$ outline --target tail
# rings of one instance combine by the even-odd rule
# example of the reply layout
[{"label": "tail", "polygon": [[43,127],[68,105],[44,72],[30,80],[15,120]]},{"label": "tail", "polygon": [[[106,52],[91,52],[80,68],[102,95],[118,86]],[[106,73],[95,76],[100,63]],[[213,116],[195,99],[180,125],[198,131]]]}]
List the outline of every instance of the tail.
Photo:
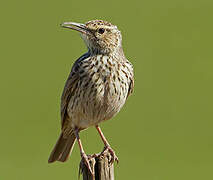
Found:
[{"label": "tail", "polygon": [[64,162],[68,159],[69,155],[72,151],[76,138],[73,132],[71,132],[71,134],[66,138],[63,137],[63,133],[62,132],[53,150],[52,151],[48,160],[48,163],[52,163],[56,161],[59,161]]}]

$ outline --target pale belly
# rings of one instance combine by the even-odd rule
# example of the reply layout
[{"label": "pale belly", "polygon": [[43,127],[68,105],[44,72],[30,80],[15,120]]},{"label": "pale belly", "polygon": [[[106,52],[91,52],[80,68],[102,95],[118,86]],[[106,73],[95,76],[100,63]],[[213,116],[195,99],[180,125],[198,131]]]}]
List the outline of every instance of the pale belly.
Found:
[{"label": "pale belly", "polygon": [[78,98],[76,99],[72,99],[72,97],[68,106],[68,114],[70,118],[70,121],[72,128],[78,127],[76,128],[84,129],[88,128],[88,127],[96,125],[103,121],[107,120],[111,118],[117,114],[125,103],[128,91],[128,82],[122,83],[117,80],[113,81],[113,82],[109,80],[108,84],[100,82],[96,82],[97,87],[93,89],[92,91],[90,87],[89,87],[82,92],[76,92],[79,93]]}]

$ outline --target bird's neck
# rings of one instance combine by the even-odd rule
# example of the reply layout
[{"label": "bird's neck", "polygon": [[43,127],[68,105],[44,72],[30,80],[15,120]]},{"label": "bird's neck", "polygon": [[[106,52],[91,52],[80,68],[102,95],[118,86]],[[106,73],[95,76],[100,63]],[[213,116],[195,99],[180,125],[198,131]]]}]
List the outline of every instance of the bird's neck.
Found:
[{"label": "bird's neck", "polygon": [[117,56],[121,57],[125,57],[124,54],[122,46],[118,47],[112,50],[113,49],[108,49],[92,48],[90,46],[89,51],[90,55],[92,56],[99,55],[112,56],[117,57]]}]

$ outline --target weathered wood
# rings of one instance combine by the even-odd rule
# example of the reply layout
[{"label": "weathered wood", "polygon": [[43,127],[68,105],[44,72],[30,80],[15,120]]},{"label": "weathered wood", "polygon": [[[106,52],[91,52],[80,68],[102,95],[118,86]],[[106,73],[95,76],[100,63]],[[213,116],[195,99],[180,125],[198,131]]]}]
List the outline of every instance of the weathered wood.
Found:
[{"label": "weathered wood", "polygon": [[114,180],[114,165],[112,164],[110,164],[111,158],[112,158],[110,153],[108,151],[101,154],[99,154],[95,156],[91,156],[90,162],[91,168],[94,172],[95,176],[95,178],[92,176],[87,167],[83,161],[84,160],[81,160],[80,165],[80,170],[83,176],[83,180]]}]

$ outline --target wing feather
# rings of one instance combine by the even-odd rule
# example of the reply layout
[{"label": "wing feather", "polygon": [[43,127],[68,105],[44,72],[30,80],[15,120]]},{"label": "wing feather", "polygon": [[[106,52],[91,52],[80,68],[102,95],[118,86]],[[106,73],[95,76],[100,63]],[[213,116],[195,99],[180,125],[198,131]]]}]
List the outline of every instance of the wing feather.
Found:
[{"label": "wing feather", "polygon": [[134,85],[134,77],[132,75],[132,78],[130,80],[128,92],[127,97],[128,99],[129,95],[131,95],[133,93]]},{"label": "wing feather", "polygon": [[67,108],[70,101],[70,99],[75,93],[77,88],[78,82],[80,78],[79,73],[79,66],[80,62],[86,59],[91,55],[89,54],[91,53],[87,52],[78,59],[74,64],[71,71],[69,76],[66,82],[61,98],[61,122],[62,130],[68,115],[67,114]]},{"label": "wing feather", "polygon": [[61,98],[61,123],[62,129],[65,122],[67,115],[67,109],[70,99],[73,95],[74,94],[77,87],[77,85],[79,77],[77,73],[75,73],[71,72],[68,79],[67,79]]}]

